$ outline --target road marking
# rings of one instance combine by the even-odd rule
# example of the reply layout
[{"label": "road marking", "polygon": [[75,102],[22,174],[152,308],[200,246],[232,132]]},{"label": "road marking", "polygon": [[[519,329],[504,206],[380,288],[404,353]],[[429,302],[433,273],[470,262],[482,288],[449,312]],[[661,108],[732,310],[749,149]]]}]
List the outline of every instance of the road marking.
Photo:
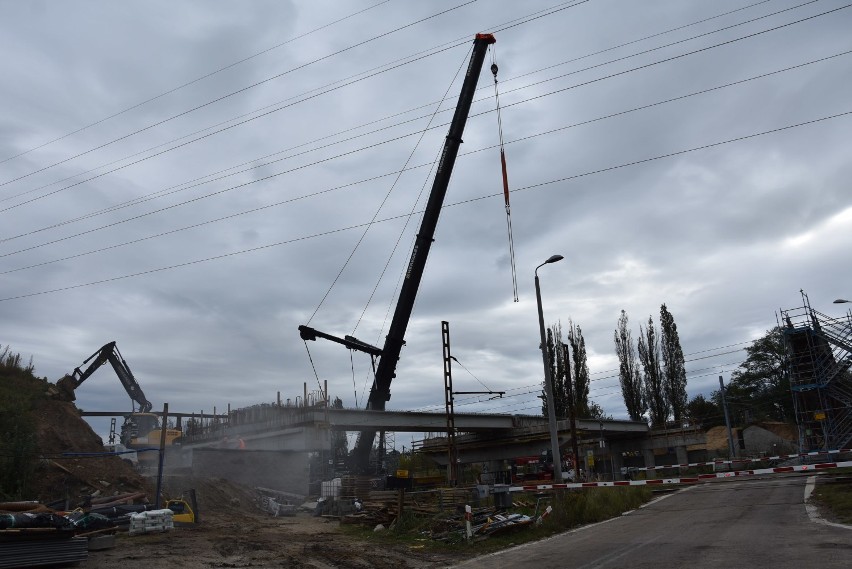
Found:
[{"label": "road marking", "polygon": [[811,522],[841,528],[852,530],[852,525],[838,524],[824,519],[820,514],[817,505],[809,502],[815,487],[817,476],[809,476],[804,491],[804,498],[805,508]]}]

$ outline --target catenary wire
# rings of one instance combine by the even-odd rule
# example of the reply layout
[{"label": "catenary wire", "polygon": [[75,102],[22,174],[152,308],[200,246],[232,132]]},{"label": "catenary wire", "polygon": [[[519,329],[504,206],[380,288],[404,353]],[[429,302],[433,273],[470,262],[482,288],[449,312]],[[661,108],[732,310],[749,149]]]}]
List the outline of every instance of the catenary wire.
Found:
[{"label": "catenary wire", "polygon": [[[375,211],[372,218],[364,228],[359,239],[355,244],[350,253],[308,320],[307,324],[311,323],[347,267],[372,226],[375,222],[379,214],[397,185],[403,173],[414,156],[437,114],[440,104],[439,104],[426,126],[421,132],[419,137],[412,148],[402,167],[390,186],[383,199]],[[452,80],[445,91],[442,101],[448,96],[459,75],[464,67],[464,63],[467,59],[466,53]],[[361,318],[368,308],[364,307]],[[397,247],[395,247],[390,256],[392,257]],[[386,262],[390,264],[390,259]]]},{"label": "catenary wire", "polygon": [[[690,55],[711,49],[717,47],[728,44],[748,38],[756,36],[765,33],[769,31],[774,31],[778,29],[786,27],[793,24],[812,19],[816,17],[830,13],[838,10],[844,8],[848,7],[852,4],[847,4],[847,5],[824,13],[802,19],[795,22],[792,22],[785,24],[766,30],[761,31],[738,38],[737,38],[724,42],[696,50],[661,60],[630,69],[588,81],[573,85],[548,93],[539,95],[530,99],[510,104],[505,106],[513,106],[522,102],[528,102],[528,101],[562,92],[567,90],[572,89],[590,84],[621,75],[635,71],[643,69],[665,62],[677,59]],[[13,208],[30,202],[24,202],[11,207],[12,208],[0,209],[0,212],[3,212]],[[46,196],[52,194],[46,194],[44,195],[29,201],[34,201],[35,199],[39,199]],[[486,113],[480,113],[472,115],[472,117],[475,117]],[[389,142],[394,141],[399,139],[397,138],[384,142]],[[111,172],[106,172],[96,177],[99,177]],[[182,188],[180,191],[182,191],[189,188]],[[80,184],[86,181],[82,181],[77,183]],[[367,147],[368,149],[374,145]],[[255,180],[255,182],[263,180]],[[243,187],[241,185],[235,187]],[[843,55],[842,53],[837,55]],[[662,103],[656,103],[661,105]],[[648,106],[654,106],[653,104]],[[206,183],[205,181],[200,183]],[[188,187],[194,187],[193,185]],[[56,191],[62,191],[61,189]],[[176,204],[176,206],[182,204]],[[215,181],[213,180],[207,180],[210,181]],[[209,194],[212,195],[217,195],[215,194]],[[277,160],[273,162],[280,161]],[[67,189],[66,187],[62,189]]]},{"label": "catenary wire", "polygon": [[[265,116],[273,112],[277,112],[278,111],[293,105],[287,105],[287,106],[275,109],[266,113],[251,118],[246,120],[224,128],[206,135],[190,141],[184,144],[178,145],[160,152],[125,165],[103,173],[94,177],[79,181],[75,183],[57,190],[20,203],[10,207],[4,209],[0,209],[0,213],[1,213],[32,202],[55,194],[60,192],[80,185],[84,183],[124,168],[130,166],[137,164],[141,162],[160,155],[170,151],[192,143],[196,141],[229,129],[246,123],[251,121]],[[767,16],[763,16],[724,28],[695,36],[676,42],[648,50],[643,51],[635,54],[630,55],[606,62],[582,69],[566,74],[561,75],[555,78],[546,79],[523,87],[515,88],[509,92],[514,92],[523,89],[528,88],[562,77],[583,71],[595,68],[632,57],[660,49],[666,47],[701,37],[727,29],[760,19],[802,6],[803,5],[799,5],[794,7],[783,10],[779,12],[775,12]],[[270,162],[262,165],[266,165],[280,161],[280,160],[289,158],[294,156],[298,156],[307,152],[315,151],[332,145],[337,144],[343,143],[362,136],[366,136],[386,129],[391,128],[396,125],[391,125],[375,130],[371,131],[352,137],[335,142],[329,145],[321,146],[310,150],[305,152],[302,152],[279,159]],[[186,184],[190,184],[197,180],[201,180],[215,174],[210,174],[212,175],[203,176],[194,180],[189,181],[179,185],[173,186],[181,189],[175,191],[183,191],[190,188],[195,187],[195,185],[190,185],[183,188],[179,187]],[[337,133],[322,138],[313,140],[303,144],[281,151],[282,152],[286,152],[293,149],[325,139],[330,137],[337,136]],[[116,206],[112,206],[99,211],[100,212],[95,212],[95,215],[106,212],[113,211],[118,208],[122,207],[122,204],[117,204]],[[241,170],[227,175],[212,179],[202,183],[212,182],[220,179],[241,173],[247,170]],[[128,205],[132,205],[138,203],[142,201],[147,201],[147,199],[143,200],[142,198],[137,198],[124,203]],[[174,192],[163,193],[165,190],[158,192],[151,195],[154,196],[158,196],[167,195]],[[405,124],[407,122],[411,122],[420,118],[425,118],[425,116],[407,120],[400,123],[396,123],[397,125],[401,124]],[[86,215],[70,221],[76,221],[79,219],[85,219],[92,216],[90,215]],[[55,225],[44,228],[42,230],[51,228],[59,225],[63,225],[66,223],[55,224]],[[599,79],[600,80],[606,79],[619,75],[617,74],[611,76],[607,76]],[[403,113],[399,113],[396,115],[392,115],[390,118],[397,116],[400,114],[405,114],[411,111],[404,111]],[[241,164],[244,165],[251,164],[257,160],[257,159]],[[273,156],[279,153],[274,153],[259,159],[262,160],[270,156]],[[20,237],[20,235],[18,236],[11,237],[1,240],[3,241]],[[4,199],[11,199],[20,196],[24,194],[19,194],[16,196],[12,196]],[[628,72],[645,68],[643,67],[636,68],[626,71]],[[374,122],[378,122],[386,120],[390,117],[385,117]],[[805,4],[813,3],[819,0],[811,0]],[[298,100],[295,104],[304,100],[307,100],[311,97],[304,99]],[[585,85],[585,83],[570,87],[568,88],[573,88],[577,86]],[[224,170],[216,173],[225,172],[233,168],[228,169]],[[584,56],[574,59],[582,59],[589,56]],[[390,70],[395,68],[384,69],[382,72]],[[366,125],[362,125],[358,127],[353,127],[356,129],[362,127]],[[684,55],[690,55],[698,52],[693,52]],[[371,76],[363,77],[362,80],[373,76]],[[653,37],[661,34],[655,34],[649,37]],[[317,94],[323,94],[327,91],[323,91]],[[208,129],[204,129],[196,132],[202,132]],[[142,151],[142,153],[146,152],[152,149],[146,149],[148,150]],[[116,162],[129,158],[125,157]],[[560,92],[561,91],[556,91],[551,93],[551,94]],[[226,124],[230,121],[225,121],[225,123],[219,123],[222,124]],[[455,48],[458,44],[454,45],[450,46]],[[417,107],[415,110],[424,107]],[[471,116],[478,116],[478,113]],[[346,132],[353,129],[348,129],[344,132]],[[6,200],[0,199],[0,203],[1,202]],[[572,7],[576,4],[571,4],[573,5],[567,7]],[[340,87],[345,86],[350,83],[345,84]],[[175,140],[180,140],[185,137],[180,138]],[[163,145],[161,145],[152,148],[156,148]],[[257,166],[254,163],[252,167]],[[374,123],[366,123],[368,125]],[[717,46],[710,46],[713,47],[719,47]],[[680,29],[679,27],[674,29]],[[660,33],[666,33],[665,31]],[[641,41],[640,39],[635,41]],[[668,60],[662,60],[667,62]],[[512,107],[513,105],[518,103],[513,103]],[[241,116],[247,116],[246,114]],[[95,169],[103,167],[101,166]],[[29,192],[23,192],[26,193],[31,193]],[[76,177],[73,176],[69,178]],[[167,188],[167,190],[172,188]]]},{"label": "catenary wire", "polygon": [[[131,278],[222,259],[296,242],[312,238],[364,227],[364,223],[299,237],[190,261],[88,282],[8,297],[0,298],[0,302],[33,297]],[[553,184],[659,160],[754,138],[852,115],[852,110],[849,110],[789,125],[691,148],[586,172],[514,189],[513,192],[527,191]],[[485,199],[501,196],[502,192],[459,201],[443,207],[452,207],[472,203]],[[402,218],[410,214],[405,214],[383,219],[378,222]]]},{"label": "catenary wire", "polygon": [[[528,88],[539,84],[545,82],[569,75],[577,73],[619,61],[661,49],[667,47],[688,41],[735,27],[761,19],[783,12],[798,8],[805,5],[819,1],[820,0],[809,0],[808,2],[789,8],[750,20],[743,22],[717,30],[712,31],[689,38],[647,50],[612,60],[566,74],[561,75],[555,78],[544,80],[520,88],[516,88],[507,92],[513,92],[524,88]],[[184,144],[181,144],[157,153],[142,159],[130,163],[123,166],[104,173],[104,174],[108,174],[125,167],[134,165],[140,162],[160,155],[195,142],[237,126],[240,126],[256,119],[264,117],[270,114],[289,107],[296,104],[310,99],[314,97],[308,97],[307,94],[303,94],[304,98],[298,100],[294,103],[277,108],[270,111],[239,122],[235,124],[215,131],[207,134],[207,135],[196,138]],[[355,82],[372,77],[381,73],[395,69],[400,66],[406,64],[416,61],[423,58],[419,57],[415,59],[410,59],[403,64],[393,66],[378,72],[366,76],[359,79],[344,83],[338,87],[330,88],[336,83],[329,84],[328,88],[317,94],[324,94],[330,91],[336,90],[337,88],[347,86]],[[33,199],[25,201],[14,206],[12,208],[0,209],[0,213],[31,202],[54,194],[79,185],[101,176],[99,175],[92,178],[86,179],[60,189],[43,195]],[[461,43],[449,44],[441,44],[444,46],[450,46],[430,53],[423,57],[427,57],[448,49],[456,47],[466,42]],[[0,202],[22,196],[47,186],[41,186],[43,187],[27,191],[16,195],[1,199]],[[521,21],[514,24],[511,27],[537,19],[537,17]],[[558,9],[560,10],[565,9],[575,6],[583,2],[578,2]],[[571,61],[582,59],[591,55],[577,58]],[[126,156],[118,161],[120,161],[128,158]],[[219,124],[225,124],[231,121],[227,121]],[[196,132],[202,132],[208,129],[204,129]],[[180,140],[186,137],[182,137],[174,140]],[[150,148],[142,152],[144,153],[150,150]],[[377,69],[382,69],[382,67],[378,67]],[[406,111],[401,114],[403,114],[410,111]],[[154,148],[156,148],[163,145],[159,145]],[[428,52],[420,52],[424,54]],[[244,117],[248,115],[240,115]],[[660,34],[655,34],[653,37]],[[359,77],[356,75],[352,77]],[[74,175],[70,178],[76,177]],[[679,27],[674,29],[680,29]],[[666,31],[661,33],[667,33]],[[635,41],[641,41],[640,39]],[[607,49],[602,51],[608,51]],[[384,118],[379,120],[385,120]],[[48,184],[49,186],[54,184]]]},{"label": "catenary wire", "polygon": [[90,149],[18,177],[0,183],[1,187],[70,161],[135,135],[229,98],[304,68],[377,40],[392,34],[476,2],[476,0],[468,0],[461,4],[372,37],[344,48],[294,67],[275,75],[241,88],[197,106],[176,114]]},{"label": "catenary wire", "polygon": [[[312,89],[295,96],[287,98],[254,110],[204,128],[191,133],[151,147],[98,166],[94,168],[67,177],[14,195],[8,196],[4,198],[0,198],[0,202],[6,201],[20,197],[51,186],[95,171],[101,168],[109,166],[149,152],[170,144],[190,137],[243,118],[248,117],[254,114],[307,95],[314,92],[328,90],[335,85],[346,82],[348,84],[354,83],[353,79],[360,78],[365,79],[379,74],[374,72],[391,70],[401,66],[395,64],[400,63],[407,64],[440,53],[449,49],[466,45],[469,41],[469,36],[465,36],[449,42],[446,42],[435,47],[420,51],[415,53],[369,69],[349,76],[343,79],[332,82],[320,87]],[[372,122],[379,122],[423,108],[431,107],[436,102],[432,102],[413,109],[410,109]],[[531,16],[545,12],[554,10],[553,7],[526,16],[500,25],[501,26],[527,18]],[[572,2],[563,2],[570,5],[560,9],[566,9],[591,0],[584,0],[581,2]],[[360,128],[365,125],[341,131],[346,132]],[[313,141],[290,148],[297,148],[309,144]],[[336,133],[319,139],[332,137],[340,133]],[[253,161],[249,161],[241,165],[250,164]],[[264,159],[276,153],[260,158]],[[274,112],[282,109],[274,109]],[[56,192],[53,192],[46,195],[51,195]],[[368,77],[361,77],[368,74]],[[242,124],[250,121],[243,121]],[[113,208],[109,208],[105,211],[108,211]],[[270,113],[264,113],[265,116]],[[89,180],[83,180],[82,183]],[[215,132],[210,134],[216,134]]]},{"label": "catenary wire", "polygon": [[[65,257],[0,272],[0,274],[15,272],[49,264],[136,243],[157,237],[168,235],[239,216],[290,203],[302,199],[313,197],[392,175],[399,175],[400,171],[388,173],[332,188],[285,200],[164,232],[154,235]],[[510,141],[506,144],[516,143],[535,137],[549,134],[638,111],[700,94],[706,93],[784,72],[852,53],[848,51],[732,82],[680,96],[587,120],[527,136]],[[143,217],[185,205],[258,182],[292,171],[286,170],[269,176],[227,188],[219,191],[131,217],[58,239],[15,251],[0,254],[0,258],[20,253],[104,229]],[[461,157],[496,147],[491,146],[462,153]],[[419,168],[425,165],[421,164],[411,168]],[[311,166],[316,162],[301,167]],[[336,159],[339,155],[328,159]]]},{"label": "catenary wire", "polygon": [[381,0],[381,1],[343,17],[318,27],[234,62],[172,88],[155,96],[149,98],[77,129],[16,154],[0,160],[0,164],[17,158],[84,131],[90,128],[108,121],[182,89],[209,78],[215,75],[267,53],[344,21],[366,12],[391,1],[392,0]]}]

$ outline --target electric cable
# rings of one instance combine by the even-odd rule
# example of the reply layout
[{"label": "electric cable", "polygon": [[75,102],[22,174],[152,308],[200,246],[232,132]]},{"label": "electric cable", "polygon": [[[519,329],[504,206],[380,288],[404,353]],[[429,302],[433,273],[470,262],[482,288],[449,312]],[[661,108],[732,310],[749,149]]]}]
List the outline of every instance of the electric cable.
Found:
[{"label": "electric cable", "polygon": [[[240,122],[210,133],[192,140],[183,144],[178,145],[152,155],[130,163],[125,165],[108,171],[88,179],[82,180],[70,185],[48,193],[42,195],[32,199],[22,202],[13,206],[0,209],[0,213],[16,208],[20,206],[25,205],[60,192],[80,185],[84,183],[101,177],[104,175],[109,174],[127,167],[132,166],[148,159],[153,158],[181,147],[187,145],[202,139],[219,133],[241,125],[245,124],[258,118],[261,118],[279,110],[283,109],[296,104],[304,101],[314,97],[306,97],[305,99],[301,99],[289,105],[283,107],[277,108],[273,110]],[[751,20],[723,28],[719,30],[716,30],[688,38],[662,46],[648,50],[622,57],[617,59],[602,63],[589,67],[578,70],[570,73],[561,75],[554,78],[544,80],[511,90],[508,92],[513,92],[524,89],[528,88],[550,81],[570,75],[603,66],[612,63],[626,59],[632,57],[643,54],[660,49],[673,45],[701,37],[727,29],[734,27],[773,15],[796,8],[803,6],[799,5],[792,8],[788,8],[779,12],[775,12],[766,16],[762,16]],[[391,128],[395,125],[390,125],[383,128],[372,131],[353,137],[349,138],[327,145],[312,149],[312,151],[327,147],[335,144],[339,144],[353,139],[361,136],[365,136],[389,128]],[[624,73],[646,68],[642,66],[640,67],[631,69],[621,73],[607,76],[597,79],[602,80],[617,76]],[[6,198],[0,199],[0,202],[27,194],[42,188],[36,188],[35,190],[31,190],[14,196],[10,196]],[[540,95],[541,97],[562,92],[562,90],[558,90],[547,94]],[[254,163],[251,167],[257,167],[256,160],[249,161],[243,164],[250,164]],[[567,88],[567,89],[574,88],[585,85],[590,83],[582,83]],[[117,207],[121,206],[116,206],[108,208],[100,211],[104,212],[111,211]],[[125,203],[131,204],[136,203],[141,200],[138,198]],[[395,124],[405,124],[406,122],[410,122],[418,119],[416,118],[401,122]],[[314,95],[315,96],[323,94],[335,89],[330,89]],[[323,137],[304,144],[309,144],[328,137]],[[246,171],[247,170],[243,170],[227,175],[235,175]],[[664,60],[655,63],[660,63],[665,61],[669,61],[677,58],[673,58]],[[262,165],[266,165],[280,161],[279,159]],[[214,181],[228,176],[224,176],[213,180],[207,180],[207,182]],[[187,188],[183,188],[177,191],[184,191],[184,190],[196,186],[190,186]],[[471,117],[475,117],[480,115],[484,113],[472,114]],[[274,155],[278,153],[274,153],[259,159],[262,160],[269,156]],[[813,3],[819,0],[811,0],[805,4]],[[338,88],[351,84],[351,82],[339,86]],[[294,156],[298,156],[307,152],[304,152],[293,155]],[[682,55],[690,55],[698,51],[692,52]],[[366,79],[371,77],[374,75],[370,75],[361,79]],[[725,44],[718,44],[715,46],[710,47],[717,47]],[[394,67],[384,70],[388,71],[397,67]],[[513,106],[519,103],[514,103],[508,106]],[[208,129],[204,129],[196,132],[202,132]],[[174,140],[180,140],[186,137],[182,137]],[[163,145],[159,145],[151,148],[157,148]],[[297,148],[304,145],[300,145],[291,148]],[[200,180],[210,175],[196,179]],[[576,59],[581,59],[588,56],[584,56]],[[125,157],[119,160],[120,161],[129,157]],[[225,123],[219,123],[221,124],[225,124],[230,121],[226,121]],[[409,112],[407,111],[401,113],[402,114]],[[454,44],[450,47],[456,47]],[[228,171],[227,170],[219,171],[221,172]],[[84,219],[89,216],[84,216],[83,219]],[[521,101],[522,102],[526,102],[529,100]],[[334,136],[337,134],[329,135],[330,136]],[[285,150],[281,152],[285,152],[289,150]],[[653,37],[660,34],[655,34]],[[418,107],[416,110],[423,107]],[[386,119],[379,119],[379,121]],[[155,195],[160,193],[158,191]],[[575,6],[572,4],[570,7]],[[396,114],[391,116],[397,116]],[[372,124],[371,122],[366,124]],[[359,126],[354,128],[360,128]],[[48,184],[49,186],[54,184]],[[421,118],[426,118],[424,117],[418,117]],[[147,150],[142,152],[147,152]],[[72,176],[71,178],[76,176]]]},{"label": "electric cable", "polygon": [[[151,274],[262,250],[319,236],[331,234],[365,226],[367,224],[357,224],[351,226],[322,232],[315,234],[249,248],[204,258],[98,280],[46,290],[0,298],[0,302],[21,299],[69,290]],[[716,147],[726,144],[755,138],[850,115],[852,110],[850,110],[764,131],[678,151],[590,171],[530,185],[512,190],[514,192],[527,191],[553,184],[650,162],[662,159]],[[494,197],[494,193],[445,205],[442,207],[454,207],[459,205],[472,203]],[[403,217],[404,214],[376,221],[377,223]]]},{"label": "electric cable", "polygon": [[[616,73],[584,82],[544,94],[519,102],[507,106],[511,106],[546,96],[548,96],[568,90],[583,86],[621,75],[653,66],[665,62],[671,61],[683,57],[732,43],[738,41],[756,36],[770,31],[774,31],[800,22],[808,20],[848,7],[852,4],[846,4],[848,5],[827,12],[785,24],[751,34],[724,42],[682,54],[640,66]],[[4,209],[0,209],[0,213],[4,212],[36,200],[80,184],[89,180],[85,180],[72,185],[39,197]],[[472,114],[471,118],[478,116],[486,113]],[[113,172],[111,171],[95,176],[98,177]],[[134,164],[133,163],[120,167],[122,168]],[[149,159],[147,158],[137,161],[137,162]],[[399,139],[391,139],[391,141]],[[168,151],[168,150],[161,152],[163,153]],[[258,182],[262,180],[254,180]],[[812,2],[818,0],[811,0]],[[372,147],[371,145],[366,148]]]},{"label": "electric cable", "polygon": [[[307,324],[311,322],[316,315],[331,292],[366,236],[385,204],[396,187],[403,172],[410,162],[423,139],[428,131],[432,121],[437,113],[437,107],[435,112],[426,127],[421,131],[420,136],[414,145],[400,170],[383,199],[374,213],[372,218],[364,228],[359,239],[355,244],[352,250],[313,312],[308,319]],[[448,95],[450,90],[464,67],[464,63],[462,63],[444,93],[444,99]],[[463,62],[467,60],[468,53],[463,60]],[[364,312],[368,309],[365,307]],[[359,317],[358,322],[362,319]]]},{"label": "electric cable", "polygon": [[288,44],[303,38],[387,3],[392,0],[382,0],[377,3],[326,24],[318,27],[246,57],[170,89],[155,96],[142,101],[77,129],[16,154],[0,160],[1,164],[27,154],[74,135],[154,101],[222,72]]},{"label": "electric cable", "polygon": [[309,66],[333,57],[431,19],[476,2],[476,0],[467,0],[461,4],[383,33],[297,66],[275,75],[241,88],[197,106],[171,116],[100,145],[31,172],[0,183],[1,187],[70,161],[115,143],[151,129],[170,121],[224,100]]},{"label": "electric cable", "polygon": [[[209,136],[211,136],[237,126],[240,126],[256,119],[264,117],[270,114],[289,107],[300,102],[314,98],[305,96],[305,98],[298,100],[294,103],[282,107],[276,108],[271,111],[262,114],[237,123],[235,124],[207,134],[207,135],[199,137],[181,145],[175,146],[166,150],[147,157],[141,160],[136,161],[126,165],[119,168],[114,169],[104,173],[105,174],[111,173],[117,170],[122,169],[125,167],[134,165],[140,162],[160,155],[166,152],[168,152],[203,139]],[[731,26],[696,36],[683,40],[648,50],[620,58],[607,62],[603,63],[587,68],[583,69],[567,74],[557,77],[557,78],[576,73],[611,63],[646,53],[660,49],[686,41],[721,31],[729,28],[734,27],[773,15],[782,12],[797,8],[803,5],[799,5],[792,8],[790,8],[764,16],[750,20]],[[23,202],[12,207],[17,207],[31,202],[44,197],[52,195],[60,191],[73,187],[102,176],[99,175],[92,178],[87,179],[71,185],[56,191],[45,194],[34,199]],[[386,69],[378,72],[367,76],[360,79],[348,82],[336,88],[347,86],[355,82],[365,79],[370,78],[374,76],[389,70],[395,69],[400,66],[398,65]],[[13,199],[33,192],[46,186],[53,185],[53,183],[41,187],[11,196],[4,198],[0,199],[0,202],[5,201],[9,199]],[[337,89],[335,88],[333,89],[329,87],[329,88],[317,94],[317,95],[326,93]],[[442,44],[445,45],[449,45],[449,48],[444,48],[447,49],[455,47],[462,44],[456,43],[454,44]],[[577,3],[560,8],[560,10],[569,8],[577,5]],[[427,57],[445,50],[441,48],[441,50],[430,53],[425,57]],[[151,149],[159,147],[163,145],[158,145],[141,152],[146,152]],[[526,88],[539,84],[534,82],[533,84],[523,87]],[[406,62],[406,64],[423,58],[418,58]],[[12,208],[7,208],[5,209],[0,209],[0,213],[1,213]],[[537,18],[533,18],[524,21],[520,23],[525,23],[532,20]],[[810,0],[806,4],[815,2],[820,0]],[[513,92],[522,88],[517,88],[509,92]],[[584,56],[576,59],[582,59],[589,56]],[[181,137],[174,140],[180,140],[186,137]],[[202,132],[208,129],[204,129],[196,132]],[[225,121],[225,123],[218,123],[221,124],[225,124],[231,121]],[[549,81],[554,79],[548,79],[543,82]],[[515,25],[521,25],[518,23],[513,25],[512,28]],[[127,157],[120,159],[122,160],[127,158]],[[655,34],[653,37],[660,34]],[[133,156],[139,154],[139,153],[132,155]],[[375,69],[382,69],[380,67]],[[356,75],[351,77],[358,77]],[[330,86],[335,84],[333,82]],[[422,53],[428,53],[426,52],[419,52]],[[247,115],[240,115],[243,116],[249,116]],[[693,26],[694,24],[688,24]],[[676,30],[681,28],[675,28]],[[641,41],[640,39],[635,41]],[[602,50],[607,52],[608,50]],[[308,93],[312,93],[309,90]],[[0,184],[1,187],[4,184]],[[401,60],[395,60],[398,61],[403,61]],[[73,178],[74,176],[70,177]]]},{"label": "electric cable", "polygon": [[[459,47],[467,44],[469,40],[469,35],[455,40],[441,44],[435,47],[420,51],[405,57],[396,59],[389,62],[349,76],[343,79],[332,82],[320,87],[309,90],[299,95],[287,98],[243,114],[237,116],[227,120],[204,128],[191,133],[151,147],[141,151],[128,155],[116,160],[103,164],[91,169],[67,177],[14,195],[8,196],[4,198],[0,198],[0,202],[24,196],[39,190],[74,178],[78,176],[90,173],[102,168],[143,154],[169,144],[180,141],[195,135],[226,124],[233,121],[248,117],[254,114],[271,108],[306,95],[319,91],[325,92],[325,90],[334,90],[330,88],[340,83],[346,82],[345,86],[353,83],[357,81],[350,81],[359,77],[362,79],[366,79],[387,71],[403,66],[401,65],[393,65],[402,62],[405,64],[412,63],[412,62],[432,56],[452,48]],[[383,121],[393,117],[406,114],[414,110],[418,110],[422,108],[430,107],[436,103],[432,102],[413,109],[411,109],[373,121],[370,124]],[[291,149],[306,145],[316,141],[335,136],[343,132],[360,128],[365,125],[361,125],[361,126],[348,129],[302,144],[295,147],[291,147]],[[260,116],[265,116],[271,113],[293,105],[288,105],[284,107],[275,109],[269,113],[265,113]],[[232,126],[238,126],[259,117],[253,117],[253,118]],[[571,3],[571,5],[561,9],[573,7],[579,3]],[[241,164],[243,165],[248,164],[259,159],[255,159]],[[261,160],[278,153],[274,153],[261,158]],[[534,13],[531,15],[535,15],[553,8]],[[511,20],[509,23],[515,22],[523,19],[521,18],[515,20]],[[227,129],[222,129],[211,134],[217,134],[217,133]],[[369,73],[370,75],[364,78],[360,76],[364,75]],[[84,183],[89,180],[84,180],[79,183]],[[53,192],[45,195],[51,195],[57,192]],[[116,171],[116,169],[106,173],[110,173]],[[571,2],[566,2],[562,4],[568,4]],[[181,148],[178,146],[172,149]],[[228,171],[226,170],[228,169],[220,171],[221,172]],[[135,162],[131,165],[138,163],[139,162]],[[371,73],[375,71],[379,73]],[[528,16],[523,17],[528,19]],[[506,25],[505,23],[499,25]],[[388,67],[387,69],[382,69],[386,67]],[[584,0],[585,2],[590,0]],[[771,0],[763,0],[767,1]]]},{"label": "electric cable", "polygon": [[[81,253],[0,272],[6,274],[54,263],[137,243],[154,238],[168,235],[194,228],[290,203],[299,200],[317,196],[363,183],[373,181],[387,176],[402,174],[400,170],[315,192],[265,205],[145,237],[88,251]],[[851,50],[751,77],[649,104],[556,128],[510,141],[506,144],[517,143],[535,137],[549,134],[638,111],[744,83],[750,81],[767,77],[852,53]],[[70,239],[164,211],[186,205],[258,182],[293,171],[287,170],[212,193],[141,214],[82,232],[15,251],[0,254],[0,258],[17,254]],[[497,147],[495,145],[459,154],[461,157]],[[420,168],[427,164],[420,164],[409,169]],[[331,156],[331,159],[346,155]],[[310,166],[317,163],[312,163],[302,167]]]}]

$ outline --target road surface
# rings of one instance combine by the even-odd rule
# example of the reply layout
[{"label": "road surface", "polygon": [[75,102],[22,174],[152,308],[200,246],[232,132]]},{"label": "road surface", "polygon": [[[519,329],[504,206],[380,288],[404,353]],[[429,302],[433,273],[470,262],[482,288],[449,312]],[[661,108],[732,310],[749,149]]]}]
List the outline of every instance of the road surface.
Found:
[{"label": "road surface", "polygon": [[720,481],[687,488],[669,495],[625,516],[496,554],[481,557],[456,565],[460,569],[492,569],[496,567],[528,567],[538,569],[616,569],[671,568],[708,569],[737,568],[798,569],[814,567],[852,569],[852,529],[811,521],[803,502],[807,476],[785,476],[750,480]]}]

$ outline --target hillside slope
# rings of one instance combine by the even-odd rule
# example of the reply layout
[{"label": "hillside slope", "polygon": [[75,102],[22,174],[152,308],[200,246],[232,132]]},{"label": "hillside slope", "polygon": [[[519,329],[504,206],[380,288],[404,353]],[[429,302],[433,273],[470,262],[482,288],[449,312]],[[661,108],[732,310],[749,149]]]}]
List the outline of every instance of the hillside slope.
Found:
[{"label": "hillside slope", "polygon": [[84,496],[94,494],[105,495],[150,490],[145,480],[117,456],[86,456],[87,453],[104,453],[102,440],[81,416],[74,404],[53,398],[57,393],[55,385],[32,374],[32,369],[14,365],[1,365],[0,370],[0,432],[4,435],[0,444],[0,500],[37,500],[44,503],[62,500],[73,506],[81,502]]}]

